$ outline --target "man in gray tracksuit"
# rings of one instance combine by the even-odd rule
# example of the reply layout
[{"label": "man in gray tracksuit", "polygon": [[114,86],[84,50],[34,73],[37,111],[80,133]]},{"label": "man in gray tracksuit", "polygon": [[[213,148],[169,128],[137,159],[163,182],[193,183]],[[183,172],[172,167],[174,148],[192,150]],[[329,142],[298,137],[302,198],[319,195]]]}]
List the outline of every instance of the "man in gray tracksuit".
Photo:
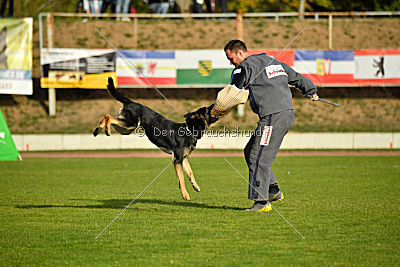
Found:
[{"label": "man in gray tracksuit", "polygon": [[272,170],[271,165],[277,154],[284,137],[292,126],[294,122],[295,117],[292,105],[292,96],[291,91],[288,85],[292,85],[301,90],[304,96],[309,96],[314,101],[318,100],[317,89],[313,83],[286,64],[273,59],[265,54],[251,55],[248,52],[245,44],[239,40],[232,40],[224,48],[227,57],[235,67],[232,73],[231,83],[240,88],[248,87],[251,108],[259,117],[258,125],[244,150],[245,157],[249,170],[249,189],[248,198],[255,201],[253,207],[247,210],[266,212],[271,210],[270,201],[281,201],[283,198],[283,194],[278,187],[277,180]]}]

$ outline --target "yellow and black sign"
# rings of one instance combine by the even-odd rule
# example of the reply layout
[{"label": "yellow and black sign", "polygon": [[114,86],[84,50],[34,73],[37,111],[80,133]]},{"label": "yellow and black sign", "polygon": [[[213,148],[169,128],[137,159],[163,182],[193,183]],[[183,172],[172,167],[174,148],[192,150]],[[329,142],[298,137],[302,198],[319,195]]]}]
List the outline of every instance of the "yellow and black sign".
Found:
[{"label": "yellow and black sign", "polygon": [[42,88],[73,88],[96,89],[106,89],[108,76],[116,80],[116,53],[111,50],[96,50],[72,49],[52,48],[54,49],[47,50],[43,49],[41,63],[42,70],[41,85]]},{"label": "yellow and black sign", "polygon": [[198,71],[201,76],[209,76],[212,70],[212,61],[210,60],[203,60],[198,62]]}]

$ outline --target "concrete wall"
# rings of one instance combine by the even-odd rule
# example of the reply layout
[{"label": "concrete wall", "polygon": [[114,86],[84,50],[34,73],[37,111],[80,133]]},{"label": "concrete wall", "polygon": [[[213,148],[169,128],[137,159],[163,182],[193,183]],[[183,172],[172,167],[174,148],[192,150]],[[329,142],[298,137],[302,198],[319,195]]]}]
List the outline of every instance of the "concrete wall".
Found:
[{"label": "concrete wall", "polygon": [[[125,136],[117,134],[110,136],[100,135],[95,138],[89,134],[56,134],[34,135],[31,134],[21,135],[14,134],[13,138],[18,150],[23,151],[79,150],[131,149],[146,149],[157,148],[145,136],[141,136],[134,134]],[[379,149],[400,148],[400,133],[297,133],[293,132],[288,134],[283,141],[282,148],[285,149]],[[205,136],[197,142],[197,148],[204,149],[243,149],[249,139],[249,136],[223,135],[214,135],[212,136]]]}]

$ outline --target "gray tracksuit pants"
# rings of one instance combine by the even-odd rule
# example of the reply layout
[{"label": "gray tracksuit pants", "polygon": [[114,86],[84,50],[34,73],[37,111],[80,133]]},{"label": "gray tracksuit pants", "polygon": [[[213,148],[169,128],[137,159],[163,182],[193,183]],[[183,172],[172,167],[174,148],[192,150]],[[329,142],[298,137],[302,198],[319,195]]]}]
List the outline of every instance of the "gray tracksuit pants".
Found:
[{"label": "gray tracksuit pants", "polygon": [[246,146],[244,150],[245,157],[249,170],[249,185],[248,198],[251,200],[268,200],[269,185],[277,183],[277,180],[272,170],[271,164],[275,159],[284,137],[292,126],[294,122],[295,115],[293,109],[268,115],[260,120],[256,129]]}]

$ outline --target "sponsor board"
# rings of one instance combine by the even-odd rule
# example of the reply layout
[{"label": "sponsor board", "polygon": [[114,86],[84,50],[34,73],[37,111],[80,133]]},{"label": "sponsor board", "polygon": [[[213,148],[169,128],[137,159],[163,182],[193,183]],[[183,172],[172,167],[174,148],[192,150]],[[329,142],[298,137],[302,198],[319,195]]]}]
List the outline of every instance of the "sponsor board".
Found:
[{"label": "sponsor board", "polygon": [[42,49],[41,54],[41,66],[42,70],[41,83],[41,88],[73,88],[96,89],[98,88],[105,89],[107,84],[108,77],[113,77],[116,81],[115,66],[115,53],[113,50],[105,49],[69,49],[54,48],[50,49]]},{"label": "sponsor board", "polygon": [[32,31],[33,19],[31,18],[16,19],[12,18],[0,19],[0,94],[16,94],[31,95],[33,91],[32,86]]}]

